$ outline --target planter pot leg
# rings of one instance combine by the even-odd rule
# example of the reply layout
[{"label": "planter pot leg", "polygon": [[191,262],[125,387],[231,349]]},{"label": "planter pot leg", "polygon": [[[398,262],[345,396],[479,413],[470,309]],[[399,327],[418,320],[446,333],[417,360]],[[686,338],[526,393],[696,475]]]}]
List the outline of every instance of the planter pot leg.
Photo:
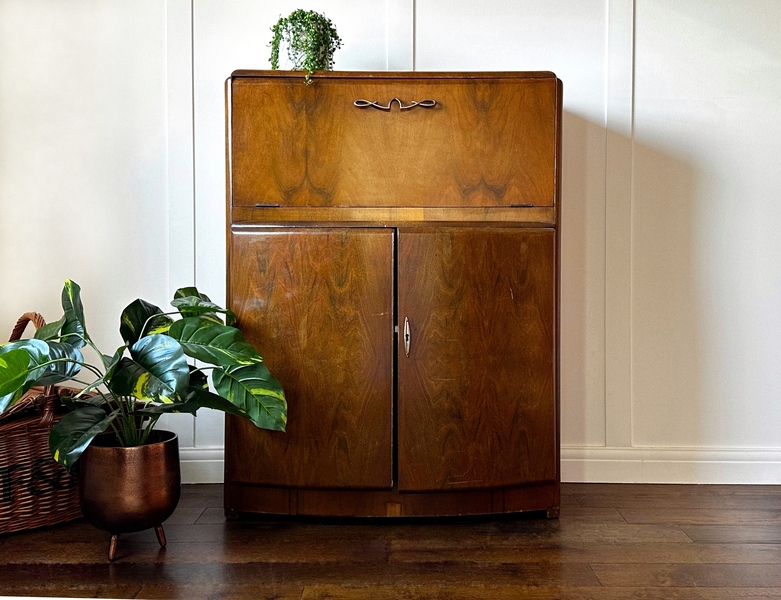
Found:
[{"label": "planter pot leg", "polygon": [[162,548],[166,548],[166,539],[164,531],[162,524],[155,527],[156,535],[159,543]]},{"label": "planter pot leg", "polygon": [[109,546],[108,557],[109,561],[113,561],[115,557],[118,541],[119,534],[112,534],[111,537]]}]

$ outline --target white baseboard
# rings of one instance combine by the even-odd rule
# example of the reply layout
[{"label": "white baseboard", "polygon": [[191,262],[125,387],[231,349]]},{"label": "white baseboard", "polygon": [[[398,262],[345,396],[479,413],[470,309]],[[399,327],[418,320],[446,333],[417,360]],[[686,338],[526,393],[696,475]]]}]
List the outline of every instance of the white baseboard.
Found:
[{"label": "white baseboard", "polygon": [[781,448],[757,449],[651,448],[563,447],[561,453],[562,482],[644,483],[734,484],[781,484]]},{"label": "white baseboard", "polygon": [[[718,449],[563,447],[561,451],[562,481],[569,482],[729,484],[781,484],[781,449]],[[224,479],[224,450],[220,448],[200,448],[186,447],[180,449],[183,483],[222,483]]]},{"label": "white baseboard", "polygon": [[195,447],[185,447],[180,449],[181,475],[183,484],[208,483],[224,483],[224,449],[220,447],[199,448]]}]

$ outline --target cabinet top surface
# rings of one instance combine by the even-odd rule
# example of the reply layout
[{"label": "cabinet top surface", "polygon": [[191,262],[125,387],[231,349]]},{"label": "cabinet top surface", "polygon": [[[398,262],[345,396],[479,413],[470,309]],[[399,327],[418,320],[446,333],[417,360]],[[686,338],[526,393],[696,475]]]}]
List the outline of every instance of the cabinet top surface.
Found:
[{"label": "cabinet top surface", "polygon": [[[328,78],[337,79],[341,78],[356,79],[506,79],[556,79],[556,75],[549,71],[478,72],[432,72],[410,71],[317,71],[313,73],[313,78]],[[231,74],[231,78],[302,78],[305,71],[257,70],[236,70]]]}]

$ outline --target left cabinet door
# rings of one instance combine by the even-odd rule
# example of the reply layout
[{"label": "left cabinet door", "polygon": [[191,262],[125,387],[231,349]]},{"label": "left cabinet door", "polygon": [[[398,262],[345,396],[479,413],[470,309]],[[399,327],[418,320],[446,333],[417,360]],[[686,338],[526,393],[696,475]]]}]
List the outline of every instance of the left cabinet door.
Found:
[{"label": "left cabinet door", "polygon": [[233,231],[230,237],[229,303],[246,338],[258,348],[268,366],[284,387],[288,403],[287,433],[263,431],[241,418],[226,419],[226,482],[289,487],[387,489],[392,488],[393,332],[393,230],[380,228],[274,228]]}]

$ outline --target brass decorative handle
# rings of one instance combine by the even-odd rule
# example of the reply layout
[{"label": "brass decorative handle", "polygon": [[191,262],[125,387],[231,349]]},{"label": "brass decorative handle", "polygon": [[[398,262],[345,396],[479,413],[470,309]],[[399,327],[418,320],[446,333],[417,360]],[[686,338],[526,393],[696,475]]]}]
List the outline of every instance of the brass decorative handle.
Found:
[{"label": "brass decorative handle", "polygon": [[371,107],[385,111],[390,111],[394,102],[396,102],[402,111],[411,109],[416,107],[431,108],[437,105],[436,101],[432,99],[428,99],[419,101],[413,101],[408,105],[404,105],[402,101],[398,98],[392,98],[385,107],[376,101],[370,101],[363,99],[354,100],[354,106],[361,108],[366,108]]},{"label": "brass decorative handle", "polygon": [[410,332],[409,319],[405,316],[404,331],[404,345],[405,353],[407,357],[409,356],[411,340]]}]

